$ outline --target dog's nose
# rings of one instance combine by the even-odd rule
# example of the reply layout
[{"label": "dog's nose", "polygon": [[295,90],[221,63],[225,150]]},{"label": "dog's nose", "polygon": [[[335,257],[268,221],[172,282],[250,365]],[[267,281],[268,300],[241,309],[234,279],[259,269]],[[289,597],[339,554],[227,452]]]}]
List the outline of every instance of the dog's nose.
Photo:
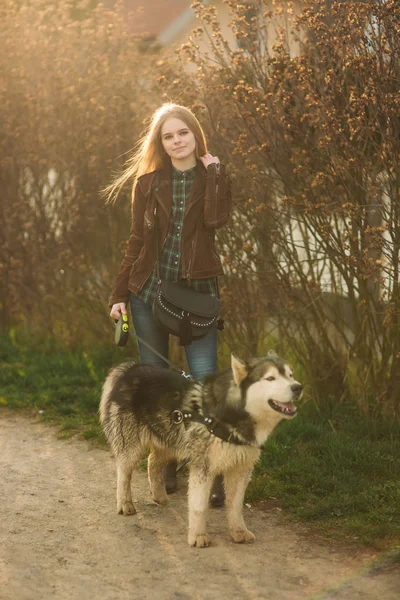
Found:
[{"label": "dog's nose", "polygon": [[294,394],[299,396],[301,393],[303,389],[303,387],[300,383],[296,383],[291,386],[291,390]]}]

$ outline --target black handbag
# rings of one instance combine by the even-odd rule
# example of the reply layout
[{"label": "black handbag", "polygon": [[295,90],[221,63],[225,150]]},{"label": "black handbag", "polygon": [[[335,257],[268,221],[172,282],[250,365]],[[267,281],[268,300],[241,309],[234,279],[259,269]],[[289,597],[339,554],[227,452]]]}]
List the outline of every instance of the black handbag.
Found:
[{"label": "black handbag", "polygon": [[188,286],[169,281],[162,281],[160,275],[159,260],[158,218],[156,205],[154,212],[155,216],[157,255],[156,271],[158,282],[157,294],[153,304],[152,313],[154,320],[168,333],[179,337],[180,345],[187,346],[194,340],[200,339],[209,333],[211,329],[215,326],[220,308],[220,300],[205,293],[199,292]]}]

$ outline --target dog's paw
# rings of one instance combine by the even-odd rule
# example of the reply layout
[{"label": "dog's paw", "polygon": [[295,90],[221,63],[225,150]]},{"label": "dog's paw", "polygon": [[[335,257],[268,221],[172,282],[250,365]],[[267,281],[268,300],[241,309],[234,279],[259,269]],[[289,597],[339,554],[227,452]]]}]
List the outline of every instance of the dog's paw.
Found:
[{"label": "dog's paw", "polygon": [[152,494],[153,501],[158,504],[164,506],[168,504],[168,498],[166,493],[164,491],[163,495],[162,493],[155,495],[156,494]]},{"label": "dog's paw", "polygon": [[255,538],[254,534],[250,531],[246,529],[242,530],[231,530],[230,532],[233,539],[235,543],[250,543],[254,542]]},{"label": "dog's paw", "polygon": [[201,535],[196,535],[190,536],[189,534],[188,542],[191,547],[196,547],[200,548],[207,547],[211,544],[210,538],[205,534]]},{"label": "dog's paw", "polygon": [[117,510],[118,514],[121,514],[125,516],[132,515],[136,514],[136,510],[132,502],[133,501],[126,501],[117,506]]}]

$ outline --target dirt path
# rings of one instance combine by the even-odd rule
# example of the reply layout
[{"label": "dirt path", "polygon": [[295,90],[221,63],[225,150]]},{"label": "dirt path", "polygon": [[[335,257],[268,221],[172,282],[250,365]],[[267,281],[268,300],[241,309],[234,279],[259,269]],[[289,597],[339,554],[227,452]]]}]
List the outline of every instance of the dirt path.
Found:
[{"label": "dirt path", "polygon": [[207,600],[221,598],[253,600],[259,599],[282,600],[322,599],[357,600],[398,600],[400,585],[400,572],[372,568],[373,556],[347,553],[317,544],[287,524],[278,510],[262,511],[245,507],[247,524],[256,535],[256,544],[248,546],[235,545],[229,540],[222,509],[210,511],[209,531],[214,543],[209,549],[190,549],[186,544],[186,499],[183,480],[179,492],[172,496],[168,508],[161,508],[150,501],[145,472],[137,473],[134,495],[139,515],[125,518],[116,514],[114,463],[109,453],[76,440],[58,440],[53,429],[35,420],[0,412],[0,600],[94,599],[98,600],[153,599]]}]

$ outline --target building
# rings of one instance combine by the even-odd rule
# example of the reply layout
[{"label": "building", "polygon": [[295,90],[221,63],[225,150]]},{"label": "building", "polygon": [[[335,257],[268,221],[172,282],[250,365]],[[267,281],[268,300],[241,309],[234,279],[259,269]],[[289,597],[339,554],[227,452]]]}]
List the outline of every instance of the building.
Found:
[{"label": "building", "polygon": [[[142,34],[148,41],[158,41],[164,48],[176,48],[185,42],[195,28],[200,27],[200,22],[196,17],[194,9],[191,8],[192,0],[125,0],[126,9],[131,12],[130,25],[134,34]],[[272,20],[267,36],[269,49],[275,43],[277,36],[277,29],[283,27],[287,29],[288,21],[294,10],[299,6],[300,2],[278,2],[270,0],[271,10],[278,4],[281,8],[281,14]],[[203,0],[205,4],[215,6],[223,35],[233,48],[240,45],[235,38],[230,25],[232,16],[226,3],[222,0]],[[248,19],[255,15],[256,3],[251,0],[241,0],[248,5]],[[207,51],[208,42],[206,36],[202,41],[197,42]],[[296,53],[295,43],[291,42],[290,45]]]}]

